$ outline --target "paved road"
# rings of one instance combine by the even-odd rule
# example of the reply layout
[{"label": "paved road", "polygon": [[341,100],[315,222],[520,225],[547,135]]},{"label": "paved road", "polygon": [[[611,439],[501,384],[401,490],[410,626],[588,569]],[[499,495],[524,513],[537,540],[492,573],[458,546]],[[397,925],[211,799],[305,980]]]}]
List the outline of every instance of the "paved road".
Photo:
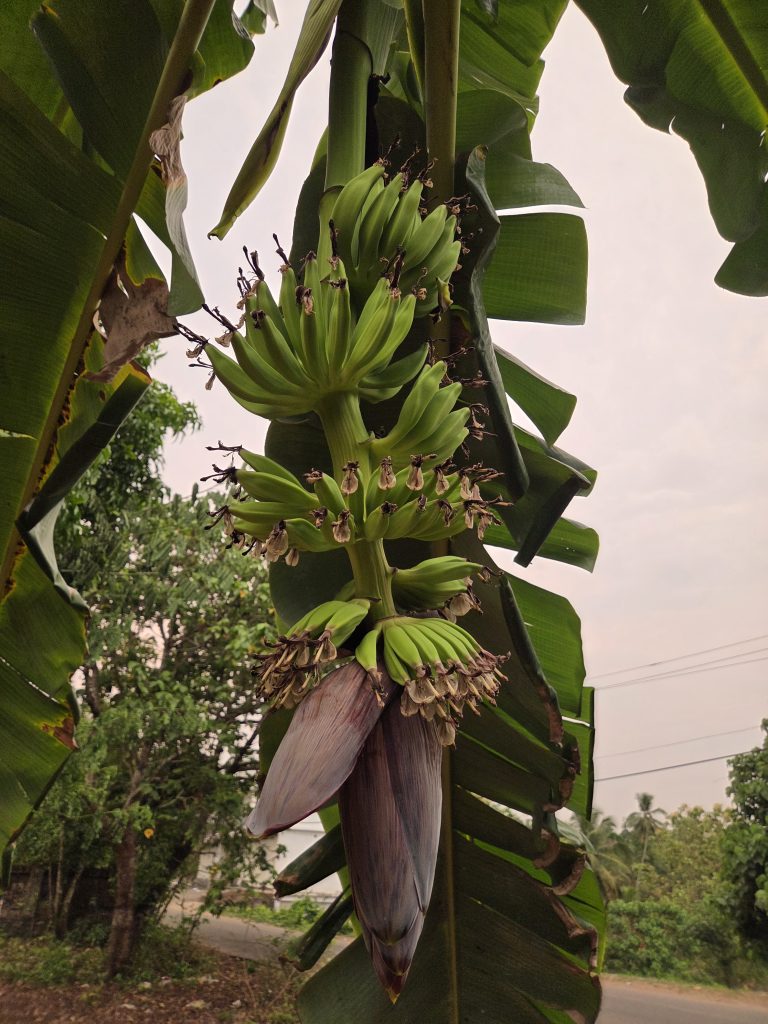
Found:
[{"label": "paved road", "polygon": [[[604,1001],[598,1024],[768,1024],[768,996],[760,1004],[747,1002],[727,993],[690,992],[669,987],[659,987],[637,980],[627,982],[616,979],[604,979]],[[283,929],[268,924],[251,922],[232,917],[215,918],[205,915],[196,934],[200,942],[227,954],[261,961],[276,956],[285,944],[288,933]],[[170,919],[179,919],[181,907],[172,905],[167,914]],[[342,938],[334,940],[333,953],[350,940]]]},{"label": "paved road", "polygon": [[675,990],[657,989],[641,982],[628,984],[610,979],[604,982],[603,1008],[599,1018],[599,1024],[768,1024],[768,1000],[762,1005],[743,1003],[726,995],[714,995],[703,992],[688,993]]}]

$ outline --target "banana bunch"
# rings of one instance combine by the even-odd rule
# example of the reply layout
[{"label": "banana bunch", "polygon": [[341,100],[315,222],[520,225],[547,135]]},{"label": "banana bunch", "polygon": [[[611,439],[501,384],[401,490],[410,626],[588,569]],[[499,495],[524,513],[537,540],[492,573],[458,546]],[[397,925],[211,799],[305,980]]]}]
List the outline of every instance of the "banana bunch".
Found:
[{"label": "banana bunch", "polygon": [[414,294],[403,295],[392,276],[379,276],[357,318],[351,308],[349,284],[342,261],[334,256],[327,268],[321,268],[313,252],[304,261],[301,284],[293,268],[286,262],[281,269],[282,280],[278,305],[261,275],[248,288],[242,299],[244,314],[238,327],[219,317],[228,330],[217,340],[232,349],[234,360],[215,345],[202,340],[215,375],[242,407],[257,415],[272,419],[301,415],[317,409],[325,397],[341,391],[355,392],[371,403],[388,400],[417,375],[423,366],[428,350],[426,345],[392,363],[392,359],[411,328],[416,304]]},{"label": "banana bunch", "polygon": [[457,719],[463,714],[466,705],[475,713],[483,701],[494,703],[501,681],[505,678],[498,667],[505,658],[494,655],[482,648],[471,634],[455,623],[441,617],[417,618],[399,616],[381,621],[363,636],[355,650],[355,659],[375,681],[380,676],[379,661],[381,657],[389,677],[404,688],[400,698],[402,713],[407,716],[419,714],[426,719],[436,721],[441,742],[445,745],[454,743]]},{"label": "banana bunch", "polygon": [[456,240],[457,220],[442,204],[423,217],[423,182],[417,177],[408,183],[405,172],[397,173],[387,183],[384,164],[377,162],[347,183],[337,197],[332,214],[338,250],[347,268],[354,304],[362,303],[372,291],[384,268],[391,266],[402,256],[398,285],[404,293],[413,291],[417,294],[416,315],[423,315],[437,306],[440,282],[447,282],[457,265],[462,245]]},{"label": "banana bunch", "polygon": [[294,707],[319,678],[322,666],[337,659],[339,646],[350,637],[368,613],[370,602],[366,600],[353,599],[346,601],[328,601],[316,607],[295,623],[285,635],[280,635],[275,643],[271,645],[273,652],[259,657],[260,693],[276,707]]},{"label": "banana bunch", "polygon": [[415,611],[445,608],[453,615],[464,614],[476,606],[472,600],[472,575],[483,571],[484,567],[457,556],[442,556],[428,559],[408,569],[396,569],[392,584],[393,595],[397,606],[405,610]]},{"label": "banana bunch", "polygon": [[437,360],[433,365],[423,367],[403,404],[396,424],[388,434],[371,442],[371,453],[376,460],[389,456],[395,464],[401,465],[407,462],[413,452],[433,453],[434,457],[441,461],[452,456],[469,434],[466,424],[471,414],[469,407],[455,408],[463,386],[457,381],[441,387],[447,372],[447,364]]}]

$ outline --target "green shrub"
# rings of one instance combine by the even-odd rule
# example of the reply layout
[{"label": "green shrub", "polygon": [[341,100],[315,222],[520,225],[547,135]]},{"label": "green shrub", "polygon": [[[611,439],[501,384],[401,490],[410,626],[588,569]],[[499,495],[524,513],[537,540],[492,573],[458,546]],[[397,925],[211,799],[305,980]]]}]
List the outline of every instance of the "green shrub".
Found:
[{"label": "green shrub", "polygon": [[14,938],[0,935],[0,980],[38,985],[60,985],[72,982],[90,983],[100,981],[102,954],[99,949],[78,947],[46,937],[27,939]]},{"label": "green shrub", "polygon": [[158,977],[168,977],[179,980],[204,973],[211,968],[212,958],[204,949],[193,941],[192,932],[189,927],[182,924],[175,927],[151,923],[144,927],[125,975],[130,981],[152,980]]}]

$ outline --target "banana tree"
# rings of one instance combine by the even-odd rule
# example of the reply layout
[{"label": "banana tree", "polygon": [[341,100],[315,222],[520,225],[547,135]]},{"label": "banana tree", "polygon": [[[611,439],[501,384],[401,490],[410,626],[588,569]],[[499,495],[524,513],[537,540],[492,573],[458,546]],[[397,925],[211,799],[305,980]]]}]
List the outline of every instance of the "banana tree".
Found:
[{"label": "banana tree", "polygon": [[[256,259],[240,281],[240,320],[219,317],[234,359],[198,335],[195,350],[240,405],[270,420],[265,456],[233,446],[246,466],[218,469],[233,485],[233,500],[218,512],[231,542],[270,560],[273,601],[285,628],[276,648],[254,671],[272,709],[261,739],[266,779],[248,826],[257,836],[275,833],[320,807],[328,834],[278,878],[278,893],[290,893],[340,870],[346,891],[293,950],[299,967],[313,966],[345,918],[354,911],[361,938],[307,982],[299,1002],[302,1020],[595,1020],[601,1003],[597,981],[604,908],[582,852],[558,834],[557,809],[590,815],[593,693],[585,686],[577,616],[566,601],[498,568],[485,545],[510,549],[523,568],[539,555],[591,569],[598,548],[594,531],[564,516],[572,499],[591,490],[595,471],[555,445],[570,418],[575,398],[493,346],[488,318],[577,324],[585,314],[586,238],[577,194],[554,168],[534,163],[530,147],[542,53],[566,5],[562,0],[502,4],[475,2],[310,3],[283,90],[236,180],[213,235],[223,236],[257,193],[276,161],[293,95],[333,34],[328,124],[300,195],[290,255],[278,247],[282,288],[272,296]],[[584,3],[628,89],[627,100],[649,124],[684,136],[704,172],[716,224],[737,245],[716,279],[733,290],[762,295],[766,262],[761,233],[765,196],[765,56],[768,20],[750,4]],[[507,397],[533,420],[540,437],[514,425]],[[535,209],[570,205],[572,214]],[[736,137],[747,159],[731,150]]]},{"label": "banana tree", "polygon": [[[234,400],[270,421],[265,456],[233,444],[245,464],[215,470],[236,492],[219,514],[232,542],[269,559],[274,606],[284,627],[278,647],[256,667],[255,683],[273,707],[260,740],[266,780],[249,827],[257,834],[272,833],[319,807],[328,833],[277,880],[287,894],[339,870],[348,889],[293,950],[299,967],[312,966],[353,909],[361,937],[307,982],[299,1001],[303,1021],[593,1021],[598,1013],[603,904],[583,852],[558,834],[558,809],[590,814],[594,695],[584,682],[578,618],[567,601],[497,567],[486,545],[513,551],[520,568],[540,556],[591,569],[598,551],[595,531],[564,515],[573,497],[589,493],[596,473],[557,445],[576,399],[493,345],[488,318],[579,324],[585,316],[586,238],[577,194],[553,167],[533,162],[530,145],[543,52],[568,1],[310,0],[282,91],[236,180],[213,235],[224,236],[277,164],[294,94],[333,38],[328,124],[299,195],[291,252],[279,248],[281,294],[271,296],[256,257],[241,277],[238,323],[216,313],[234,358],[182,327]],[[50,518],[68,477],[54,470],[24,515],[40,481],[97,303],[112,276],[121,295],[159,277],[130,217],[134,208],[175,253],[170,299],[160,311],[171,319],[201,303],[180,222],[185,190],[175,151],[182,87],[190,95],[243,65],[250,49],[225,3],[86,4],[57,0],[26,25],[34,5],[17,2],[0,50],[10,84],[5,129],[20,134],[25,172],[7,156],[14,207],[5,214],[47,357],[34,362],[18,292],[10,288],[7,349],[25,360],[16,376],[32,380],[33,403],[6,382],[13,402],[31,416],[2,422],[8,479],[17,481],[6,505],[8,568],[23,536],[29,546],[15,565],[15,586],[2,607],[3,701],[11,711],[2,761],[11,833],[34,803],[73,739],[62,696],[83,644],[80,613],[56,630],[37,581],[62,617],[74,606],[52,558]],[[704,173],[715,223],[735,247],[717,277],[722,286],[756,295],[768,290],[765,231],[768,14],[750,0],[583,0],[633,106],[650,125],[684,136]],[[45,297],[32,284],[32,251],[59,217],[57,260]],[[148,72],[142,89],[125,96],[126,68]],[[538,435],[514,425],[508,398],[532,420]],[[115,286],[101,321],[122,325]],[[154,143],[160,175],[150,172],[149,133],[168,123]],[[103,358],[96,338],[88,346],[98,376]],[[179,326],[151,318],[155,335]],[[249,4],[247,25],[261,17]]]}]

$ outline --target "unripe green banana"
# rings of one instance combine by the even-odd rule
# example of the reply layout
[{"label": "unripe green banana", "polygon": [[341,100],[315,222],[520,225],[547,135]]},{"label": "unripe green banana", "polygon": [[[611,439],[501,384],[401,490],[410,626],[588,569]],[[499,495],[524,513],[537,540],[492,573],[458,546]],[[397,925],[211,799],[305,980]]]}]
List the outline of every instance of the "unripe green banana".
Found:
[{"label": "unripe green banana", "polygon": [[386,336],[378,347],[370,347],[371,357],[368,364],[367,372],[372,373],[379,371],[389,364],[393,356],[405,339],[412,325],[416,304],[415,295],[401,295],[396,301],[394,316]]},{"label": "unripe green banana", "polygon": [[388,183],[371,204],[360,223],[358,239],[358,257],[357,266],[365,273],[371,268],[375,271],[379,271],[380,244],[384,230],[398,204],[403,181],[402,174],[397,174]]},{"label": "unripe green banana", "polygon": [[329,376],[332,381],[337,377],[350,354],[351,344],[352,318],[348,283],[345,277],[329,284],[330,291],[329,304],[328,326],[326,340]]},{"label": "unripe green banana", "polygon": [[[405,685],[414,673],[414,669],[399,655],[393,644],[392,631],[395,627],[389,626],[382,631],[382,650],[385,666],[388,674],[393,681],[401,685]],[[395,644],[399,638],[395,634]]]},{"label": "unripe green banana", "polygon": [[271,410],[266,416],[294,415],[309,409],[301,407],[306,403],[300,398],[277,396],[255,383],[239,365],[214,345],[210,344],[206,348],[206,354],[210,361],[216,376],[235,399],[241,403],[251,405]]},{"label": "unripe green banana", "polygon": [[364,321],[362,315],[352,334],[349,356],[343,367],[341,378],[344,382],[354,382],[369,372],[381,348],[389,338],[394,322],[399,300],[385,280],[386,296],[383,302],[377,305],[374,313]]},{"label": "unripe green banana", "polygon": [[299,388],[316,390],[316,383],[309,377],[280,326],[285,327],[281,317],[279,323],[275,323],[270,315],[256,313],[251,316],[251,324],[249,336],[257,349],[271,364],[275,370]]},{"label": "unripe green banana", "polygon": [[347,509],[345,498],[333,476],[322,473],[318,479],[313,477],[311,481],[320,504],[325,507],[335,516]]},{"label": "unripe green banana", "polygon": [[444,669],[439,653],[426,631],[421,628],[420,620],[405,617],[402,628],[414,646],[418,654],[421,664],[430,666],[437,670]]},{"label": "unripe green banana", "polygon": [[421,218],[419,212],[422,200],[423,186],[421,181],[417,177],[399,197],[399,201],[382,235],[379,247],[379,254],[392,257],[397,249],[407,250],[410,238],[413,233],[421,224]]},{"label": "unripe green banana", "polygon": [[255,312],[265,312],[284,334],[287,341],[288,333],[279,307],[266,282],[263,278],[257,279],[252,286],[251,291],[245,301],[245,310],[248,317]]},{"label": "unripe green banana", "polygon": [[[393,449],[401,447],[401,442],[416,429],[429,402],[439,393],[440,383],[446,371],[446,363],[439,361],[432,366],[424,366],[404,402],[397,422],[386,437],[375,439],[371,444],[371,451],[373,459],[382,459],[385,455],[393,456]],[[422,454],[414,449],[407,454]]]},{"label": "unripe green banana", "polygon": [[372,372],[362,379],[361,388],[374,390],[381,389],[401,388],[412,380],[423,368],[430,347],[425,343],[417,348],[414,352],[390,364],[383,368]]},{"label": "unripe green banana", "polygon": [[373,542],[385,538],[388,533],[396,506],[386,501],[381,504],[373,508],[368,514],[363,524],[363,535],[366,541]]},{"label": "unripe green banana", "polygon": [[306,519],[296,517],[285,520],[290,545],[300,550],[319,552],[332,550],[335,546],[332,540],[326,539],[321,531]]},{"label": "unripe green banana", "polygon": [[294,508],[300,513],[307,512],[319,506],[316,496],[309,492],[295,479],[291,481],[286,479],[282,476],[274,476],[268,473],[239,470],[236,473],[236,480],[249,496],[263,502],[278,502]]},{"label": "unripe green banana", "polygon": [[315,299],[307,296],[302,303],[300,314],[300,329],[302,360],[309,376],[320,384],[326,384],[328,380],[328,365],[326,347],[325,325],[321,309],[315,309]]},{"label": "unripe green banana", "polygon": [[386,172],[383,163],[376,162],[352,179],[344,186],[336,199],[331,215],[338,238],[339,249],[343,254],[345,262],[351,267],[353,263],[351,258],[354,237],[364,210],[364,206],[372,191],[377,194],[376,184],[383,187],[382,180]]},{"label": "unripe green banana", "polygon": [[427,559],[405,570],[398,570],[398,576],[401,581],[407,579],[409,584],[414,583],[428,585],[462,580],[478,572],[483,568],[482,564],[471,562],[461,556],[447,555]]},{"label": "unripe green banana", "polygon": [[295,352],[301,354],[299,306],[297,298],[298,282],[293,268],[286,263],[281,268],[280,308],[291,346]]},{"label": "unripe green banana", "polygon": [[[422,267],[426,266],[431,269],[426,263],[426,257],[430,256],[441,241],[447,225],[447,212],[445,206],[440,205],[433,209],[413,232],[410,238],[406,249],[404,266],[412,273],[420,271]],[[453,230],[455,230],[455,217],[453,221]]]},{"label": "unripe green banana", "polygon": [[259,473],[267,473],[275,476],[279,476],[287,480],[300,486],[300,482],[295,475],[275,461],[262,454],[255,453],[241,447],[238,452],[239,456],[250,468]]},{"label": "unripe green banana", "polygon": [[388,647],[397,655],[398,659],[410,669],[412,675],[423,664],[423,660],[418,649],[406,629],[406,618],[398,618],[385,625],[383,639],[385,651]]},{"label": "unripe green banana", "polygon": [[382,627],[378,625],[365,634],[355,650],[355,657],[357,661],[365,671],[374,676],[378,676],[378,643]]},{"label": "unripe green banana", "polygon": [[432,434],[420,440],[420,446],[424,450],[435,454],[437,463],[452,456],[463,442],[469,433],[465,426],[470,414],[469,408],[453,409],[445,418]]},{"label": "unripe green banana", "polygon": [[390,539],[394,539],[415,536],[419,525],[426,513],[426,502],[420,499],[410,501],[403,505],[393,514],[389,530],[387,535]]},{"label": "unripe green banana", "polygon": [[287,396],[292,398],[296,395],[297,388],[260,355],[255,346],[251,343],[238,332],[232,332],[231,337],[231,344],[238,363],[248,376],[259,388],[271,390],[275,396]]},{"label": "unripe green banana", "polygon": [[344,642],[354,631],[367,615],[371,603],[367,600],[355,599],[343,603],[342,608],[336,610],[327,623],[326,628],[331,634],[333,641],[338,645]]}]

